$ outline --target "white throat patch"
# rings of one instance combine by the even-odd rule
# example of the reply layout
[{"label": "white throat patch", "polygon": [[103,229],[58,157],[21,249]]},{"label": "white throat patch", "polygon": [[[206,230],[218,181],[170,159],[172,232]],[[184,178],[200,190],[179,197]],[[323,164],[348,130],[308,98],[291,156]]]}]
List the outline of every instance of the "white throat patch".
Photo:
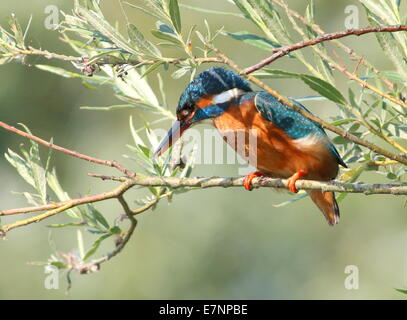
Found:
[{"label": "white throat patch", "polygon": [[312,134],[307,135],[307,136],[293,140],[296,146],[300,149],[304,149],[311,148],[321,143],[327,142],[327,139],[323,136]]},{"label": "white throat patch", "polygon": [[213,102],[215,104],[219,104],[227,102],[238,97],[244,93],[244,91],[236,88],[229,90],[215,96],[214,95]]}]

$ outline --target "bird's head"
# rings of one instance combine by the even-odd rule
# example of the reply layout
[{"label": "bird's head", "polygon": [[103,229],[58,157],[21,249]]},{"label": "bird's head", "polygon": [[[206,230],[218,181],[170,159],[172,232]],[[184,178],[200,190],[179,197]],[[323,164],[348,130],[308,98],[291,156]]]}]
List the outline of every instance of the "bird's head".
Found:
[{"label": "bird's head", "polygon": [[176,111],[177,119],[165,138],[164,138],[153,155],[158,156],[165,152],[168,148],[176,142],[185,131],[193,125],[209,121],[223,114],[231,103],[238,97],[244,93],[252,91],[248,83],[239,76],[231,71],[219,67],[206,70],[198,75],[187,87],[182,94]]}]

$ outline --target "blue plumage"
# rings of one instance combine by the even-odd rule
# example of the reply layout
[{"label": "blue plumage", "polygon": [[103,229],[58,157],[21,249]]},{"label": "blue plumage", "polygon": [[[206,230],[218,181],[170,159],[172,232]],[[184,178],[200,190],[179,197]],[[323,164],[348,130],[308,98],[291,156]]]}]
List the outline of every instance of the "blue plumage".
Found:
[{"label": "blue plumage", "polygon": [[219,94],[228,90],[236,88],[246,92],[253,91],[248,83],[236,74],[223,68],[215,67],[206,70],[198,75],[188,86],[181,95],[178,106],[177,112],[183,108],[184,108],[187,103],[193,105],[205,96]]},{"label": "blue plumage", "polygon": [[219,116],[225,112],[228,108],[230,104],[227,102],[225,103],[212,105],[208,107],[199,109],[195,112],[194,116],[191,121],[196,122],[212,118],[217,118],[215,117]]}]

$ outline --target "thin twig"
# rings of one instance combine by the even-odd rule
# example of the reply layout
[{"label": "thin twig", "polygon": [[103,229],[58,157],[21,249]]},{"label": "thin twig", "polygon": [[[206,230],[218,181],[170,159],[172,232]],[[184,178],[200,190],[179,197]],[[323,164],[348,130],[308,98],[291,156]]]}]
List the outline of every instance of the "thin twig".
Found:
[{"label": "thin twig", "polygon": [[[94,203],[105,200],[117,198],[125,193],[129,189],[135,185],[131,180],[125,180],[123,183],[111,191],[89,196],[73,199],[59,203],[53,204],[56,208],[36,216],[9,224],[10,225],[1,226],[0,229],[6,232],[16,228],[24,226],[41,221],[62,212],[67,210],[81,205],[90,203]],[[21,211],[18,213],[26,213],[42,211],[44,207],[42,206],[37,208],[33,207],[31,211],[26,208],[10,210],[16,212]]]},{"label": "thin twig", "polygon": [[[180,188],[187,187],[191,188],[232,187],[243,187],[244,177],[237,177],[189,178],[159,177],[155,177],[143,176],[139,174],[135,178],[130,179],[134,185],[145,186],[165,186],[169,188]],[[338,192],[360,193],[369,194],[382,194],[403,195],[407,195],[407,185],[385,184],[344,183],[335,181],[329,182],[324,182],[308,180],[297,180],[296,187],[300,190],[316,190]],[[265,178],[253,179],[253,188],[263,187],[276,188],[287,188],[288,181],[285,179]]]},{"label": "thin twig", "polygon": [[[9,46],[13,52],[3,54],[4,57],[17,56],[15,55],[32,56],[41,56],[45,58],[78,63],[82,63],[84,65],[94,64],[99,66],[106,65],[112,65],[116,66],[123,65],[132,65],[140,67],[143,66],[148,66],[157,63],[157,60],[136,60],[132,59],[120,61],[116,56],[106,56],[96,61],[94,61],[92,57],[82,57],[68,56],[30,47],[26,49],[21,49],[14,47]],[[178,65],[184,64],[189,61],[197,64],[210,63],[222,63],[219,59],[215,57],[206,57],[202,58],[198,57],[193,57],[191,58],[163,58],[163,62],[171,64]],[[89,63],[86,61],[93,61]]]},{"label": "thin twig", "polygon": [[[137,66],[137,67],[153,65],[158,62],[155,60],[137,60],[117,61],[117,57],[113,57],[113,61],[109,61],[110,57],[105,57],[93,63],[100,66],[109,64],[110,65],[126,65]],[[189,61],[193,62],[197,64],[212,63],[221,63],[222,61],[215,57],[200,58],[194,57],[196,58],[184,58],[182,59],[178,58],[174,58],[162,59],[163,62],[175,65],[183,65]],[[89,58],[90,61],[93,58]]]},{"label": "thin twig", "polygon": [[[359,36],[365,34],[375,32],[392,32],[407,31],[407,25],[396,25],[394,26],[383,26],[369,27],[358,29],[350,29],[340,32],[330,33],[322,35],[313,39],[302,41],[295,44],[286,46],[281,48],[274,54],[256,64],[244,70],[243,73],[248,74],[252,73],[268,65],[278,59],[292,52],[306,47],[313,46],[320,43],[353,35]],[[333,60],[328,61],[334,64],[335,68],[347,75],[349,78],[358,82],[363,86],[382,96],[388,100],[401,106],[407,109],[407,104],[384,93],[375,87],[371,85],[354,74],[348,71],[345,67],[338,64]],[[317,50],[320,55],[322,50]],[[326,55],[324,55],[325,61],[326,59]]]},{"label": "thin twig", "polygon": [[126,215],[130,222],[130,226],[123,240],[116,247],[112,252],[99,259],[92,262],[92,264],[94,264],[98,266],[99,267],[101,263],[105,262],[109,260],[121,252],[128,242],[132,236],[136,227],[137,227],[137,220],[134,218],[133,213],[128,204],[124,198],[122,193],[122,195],[118,196],[118,200],[122,206],[124,210]]},{"label": "thin twig", "polygon": [[130,177],[135,174],[125,168],[120,164],[116,161],[112,161],[104,160],[89,156],[64,148],[42,139],[29,133],[25,132],[7,124],[1,121],[0,122],[0,126],[9,131],[17,134],[24,137],[41,144],[47,147],[64,153],[77,158],[97,164],[115,168]]},{"label": "thin twig", "polygon": [[159,200],[159,198],[154,199],[145,205],[135,210],[131,210],[126,202],[122,196],[118,198],[120,202],[125,210],[127,216],[130,220],[130,226],[123,240],[116,247],[113,251],[96,260],[93,260],[90,264],[85,267],[89,267],[96,266],[98,271],[100,268],[100,264],[108,261],[114,257],[121,252],[129,241],[133,234],[137,226],[137,221],[134,216],[142,213],[148,210],[155,205],[156,205]]},{"label": "thin twig", "polygon": [[283,47],[277,48],[275,53],[267,58],[252,66],[244,70],[244,74],[249,74],[254,72],[282,57],[289,54],[290,52],[298,50],[306,47],[313,46],[320,43],[353,35],[359,36],[367,33],[378,32],[390,32],[407,31],[407,25],[396,25],[394,26],[385,26],[369,27],[357,29],[349,29],[344,31],[325,34],[317,37],[313,39],[302,41],[295,44],[289,45]]},{"label": "thin twig", "polygon": [[[366,68],[370,69],[373,73],[377,74],[380,79],[388,86],[390,90],[394,90],[394,86],[392,82],[374,66],[364,58],[357,54],[355,51],[336,39],[335,38],[332,42],[356,60],[360,61]],[[283,1],[277,0],[268,0],[274,3],[285,9],[287,13],[295,18],[305,25],[311,28],[315,32],[321,35],[326,33],[320,26],[309,21],[297,12],[289,8],[287,4]]]},{"label": "thin twig", "polygon": [[4,57],[8,57],[17,55],[21,55],[30,56],[28,55],[37,56],[42,56],[48,59],[53,59],[72,62],[79,62],[81,61],[81,57],[77,57],[64,55],[51,52],[44,50],[36,49],[32,47],[29,47],[25,49],[22,49],[9,45],[6,44],[8,43],[2,42],[2,45],[6,45],[9,49],[13,51],[14,52],[7,53],[3,53],[2,56]]}]

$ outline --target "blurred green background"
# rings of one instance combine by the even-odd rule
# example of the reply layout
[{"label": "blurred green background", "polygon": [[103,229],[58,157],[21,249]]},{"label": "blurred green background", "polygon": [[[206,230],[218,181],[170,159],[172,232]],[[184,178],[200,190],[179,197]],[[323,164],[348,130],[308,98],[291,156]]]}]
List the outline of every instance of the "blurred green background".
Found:
[{"label": "blurred green background", "polygon": [[[33,261],[45,261],[51,253],[49,242],[50,233],[45,224],[65,221],[63,214],[46,222],[10,232],[6,240],[0,242],[0,299],[215,299],[362,299],[402,299],[407,297],[393,288],[407,286],[407,216],[402,197],[350,195],[340,204],[342,216],[341,223],[333,228],[328,226],[319,210],[307,199],[278,209],[272,206],[290,198],[287,193],[278,193],[265,189],[246,192],[242,189],[216,189],[196,191],[176,196],[170,206],[164,199],[155,211],[144,214],[130,243],[119,256],[102,266],[101,272],[87,276],[73,275],[73,288],[65,294],[66,282],[61,278],[59,291],[44,289],[44,268],[26,264]],[[127,153],[126,144],[132,143],[127,120],[131,114],[141,126],[141,114],[136,111],[99,112],[79,110],[80,105],[105,106],[118,103],[109,89],[89,90],[78,81],[60,78],[29,66],[13,63],[0,67],[0,119],[10,124],[24,123],[37,135],[45,139],[53,138],[57,144],[100,158],[120,160],[131,169],[135,164],[122,158],[122,154]],[[45,7],[52,4],[64,11],[71,11],[72,2],[65,0],[2,0],[0,4],[0,22],[5,25],[8,14],[15,12],[23,25],[33,16],[32,26],[29,37],[32,46],[59,52],[72,53],[58,38],[59,34],[44,27]],[[54,152],[54,163],[65,188],[73,198],[90,191],[94,193],[110,189],[114,184],[87,178],[87,172],[114,174],[112,170],[95,166]],[[24,198],[9,191],[25,191],[30,189],[1,155],[0,164],[0,197],[2,210],[26,205]],[[236,18],[198,13],[182,8],[183,24],[202,26],[205,17],[214,30],[224,25],[228,32],[245,30],[260,34],[252,24]],[[327,31],[344,30],[345,7],[355,1],[320,1],[315,1],[317,22]],[[382,55],[373,34],[360,38],[347,38],[344,42],[366,57],[380,69],[389,70],[393,67]],[[265,57],[267,53],[225,38],[218,38],[218,45],[241,65],[248,66]],[[274,80],[267,83],[287,96],[298,97],[315,94],[308,88],[295,80]],[[76,250],[76,229],[53,230],[51,236],[59,251]],[[173,80],[168,73],[163,72],[168,100],[175,106],[188,79]],[[198,165],[193,175],[237,175],[237,167],[224,165],[214,166]],[[8,148],[15,150],[26,140],[0,129],[0,155],[4,154]],[[348,264],[359,267],[359,290],[348,290],[344,288],[345,268]],[[154,28],[154,19],[128,8],[127,13],[133,23],[145,31]],[[180,2],[220,10],[237,10],[227,1],[195,0]],[[314,102],[305,104],[325,120],[338,110],[328,102]],[[109,0],[102,6],[109,20],[125,24],[117,1]],[[96,206],[112,221],[120,211],[113,201]],[[292,59],[279,59],[272,68],[299,71],[302,67]],[[288,5],[304,13],[306,1],[289,0]],[[34,58],[28,61],[72,68],[66,64]],[[365,174],[361,179],[367,182],[384,180],[378,175],[370,176]],[[140,191],[133,191],[126,195],[129,202],[140,197]],[[348,80],[340,76],[340,91],[346,88]],[[363,9],[360,7],[360,26],[366,25]],[[111,249],[111,243],[101,247],[99,255]],[[153,88],[157,88],[156,77],[152,77]],[[2,218],[3,224],[14,219]]]}]

